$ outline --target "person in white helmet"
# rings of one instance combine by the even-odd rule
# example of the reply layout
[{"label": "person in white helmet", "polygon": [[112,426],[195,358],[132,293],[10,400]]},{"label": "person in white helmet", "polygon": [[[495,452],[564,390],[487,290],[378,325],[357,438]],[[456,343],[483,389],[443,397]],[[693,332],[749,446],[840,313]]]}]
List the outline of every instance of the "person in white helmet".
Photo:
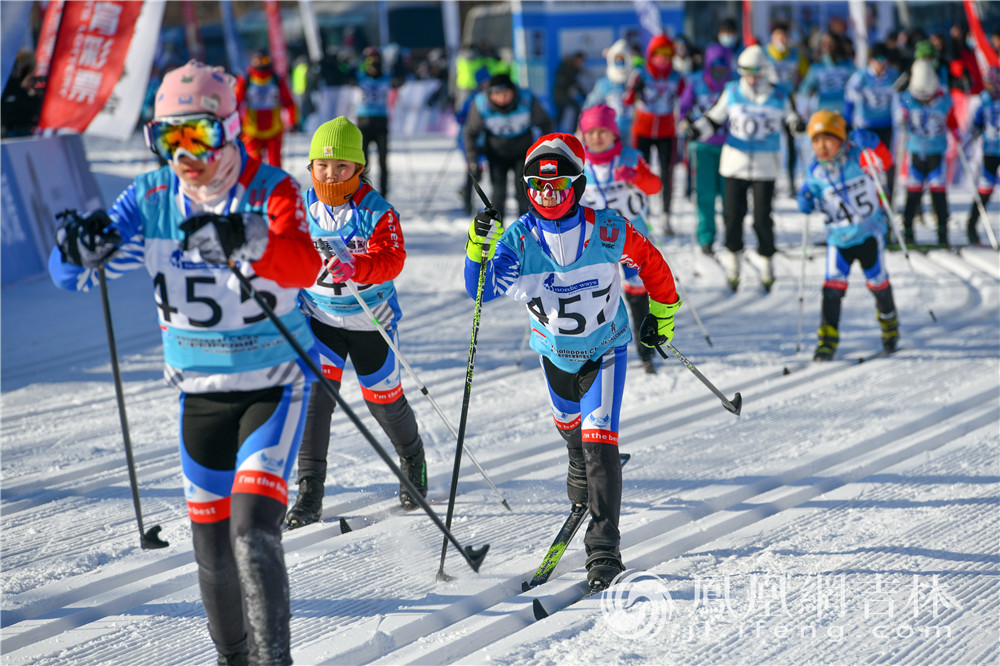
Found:
[{"label": "person in white helmet", "polygon": [[744,247],[743,234],[743,219],[747,212],[747,190],[753,191],[753,227],[758,239],[757,253],[762,257],[761,280],[764,290],[770,290],[774,280],[772,259],[775,249],[771,215],[775,181],[780,169],[780,138],[786,126],[798,135],[805,131],[805,124],[794,110],[787,89],[769,81],[770,64],[760,45],[746,47],[737,60],[738,80],[728,83],[714,106],[688,128],[687,137],[693,140],[714,134],[728,121],[728,132],[721,154],[719,172],[726,180],[723,208],[726,231],[725,244],[730,253],[724,257],[730,288],[735,291],[740,283],[740,257]]},{"label": "person in white helmet", "polygon": [[906,131],[909,168],[906,186],[907,194],[903,218],[905,243],[912,245],[915,241],[913,222],[920,208],[923,191],[925,186],[930,188],[932,205],[937,223],[937,242],[942,245],[948,245],[947,225],[948,213],[946,190],[946,163],[944,157],[948,145],[947,135],[950,131],[958,141],[958,126],[951,97],[941,90],[939,81],[932,65],[927,60],[919,59],[912,66],[908,87],[900,96],[900,122]]},{"label": "person in white helmet", "polygon": [[584,101],[583,110],[603,103],[615,111],[618,127],[618,135],[624,145],[631,146],[632,106],[626,107],[623,102],[627,83],[634,68],[626,39],[620,39],[612,44],[604,54],[607,62],[606,75],[598,79]]}]

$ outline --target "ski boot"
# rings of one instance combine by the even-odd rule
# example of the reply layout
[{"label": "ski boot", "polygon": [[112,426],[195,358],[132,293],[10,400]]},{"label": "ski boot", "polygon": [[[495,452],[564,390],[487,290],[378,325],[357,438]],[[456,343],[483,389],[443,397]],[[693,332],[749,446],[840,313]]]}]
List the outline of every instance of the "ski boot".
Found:
[{"label": "ski boot", "polygon": [[978,234],[975,222],[974,222],[967,226],[967,239],[970,246],[976,247],[980,245],[981,241]]},{"label": "ski boot", "polygon": [[574,505],[586,506],[588,498],[587,480],[585,464],[582,462],[577,462],[570,460],[568,465],[567,486],[567,496]]},{"label": "ski boot", "polygon": [[320,521],[322,514],[322,502],[324,495],[324,481],[314,477],[304,477],[299,482],[299,493],[295,504],[287,513],[286,522],[289,530],[305,526]]},{"label": "ski boot", "polygon": [[239,652],[226,655],[220,653],[217,657],[217,666],[249,666],[249,654],[246,652]]},{"label": "ski boot", "polygon": [[839,333],[835,327],[828,325],[823,325],[818,330],[819,343],[813,357],[813,361],[829,361],[833,359],[839,340]]},{"label": "ski boot", "polygon": [[726,254],[724,267],[726,271],[728,284],[731,290],[735,292],[739,286],[740,266],[740,252],[730,252]]},{"label": "ski boot", "polygon": [[892,353],[896,350],[898,342],[898,318],[894,310],[893,312],[884,314],[879,312],[878,317],[882,332],[882,342],[883,348],[886,353]]},{"label": "ski boot", "polygon": [[[424,498],[427,494],[427,483],[426,466],[424,450],[422,449],[412,456],[400,458],[400,468],[409,481],[414,485]],[[407,510],[418,508],[419,504],[401,482],[399,494],[401,505]]]},{"label": "ski boot", "polygon": [[603,590],[610,586],[621,573],[626,570],[618,553],[610,550],[596,550],[588,554],[586,562],[588,584],[591,590],[595,592]]},{"label": "ski boot", "polygon": [[763,257],[761,271],[761,280],[764,291],[770,293],[772,286],[774,282],[773,265],[772,257]]}]

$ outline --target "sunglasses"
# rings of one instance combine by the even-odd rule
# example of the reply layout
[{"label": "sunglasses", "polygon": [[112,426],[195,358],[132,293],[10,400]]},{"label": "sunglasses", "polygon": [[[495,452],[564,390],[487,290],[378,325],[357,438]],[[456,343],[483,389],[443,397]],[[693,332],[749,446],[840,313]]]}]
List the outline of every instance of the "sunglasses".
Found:
[{"label": "sunglasses", "polygon": [[144,126],[144,135],[147,145],[153,153],[165,160],[172,161],[184,154],[199,160],[207,160],[214,156],[217,151],[239,134],[240,124],[238,113],[233,113],[223,121],[211,115],[170,117],[153,120]]},{"label": "sunglasses", "polygon": [[556,191],[562,191],[569,188],[583,174],[579,174],[574,176],[563,176],[551,178],[533,177],[524,176],[524,181],[530,189],[541,191],[549,187]]}]

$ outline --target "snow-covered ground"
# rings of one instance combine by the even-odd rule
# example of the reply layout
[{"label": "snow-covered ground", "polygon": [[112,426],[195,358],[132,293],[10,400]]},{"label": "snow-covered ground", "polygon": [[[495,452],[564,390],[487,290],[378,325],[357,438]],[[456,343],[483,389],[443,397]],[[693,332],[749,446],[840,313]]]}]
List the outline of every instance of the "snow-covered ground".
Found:
[{"label": "snow-covered ground", "polygon": [[[769,295],[755,285],[757,269],[745,259],[746,287],[730,295],[720,266],[692,250],[693,209],[681,196],[679,171],[674,229],[662,250],[688,293],[673,342],[725,395],[743,394],[742,415],[735,417],[676,359],[657,360],[658,374],[647,377],[633,360],[623,407],[620,448],[633,456],[624,473],[622,556],[631,572],[643,575],[609,593],[563,608],[584,580],[582,537],[577,536],[549,583],[529,594],[521,592],[567,512],[564,446],[552,424],[540,370],[531,352],[517,365],[526,316],[509,300],[488,303],[482,318],[466,443],[514,509],[508,513],[468,459],[463,466],[453,528],[462,544],[492,546],[478,575],[452,549],[445,568],[454,581],[436,582],[441,535],[423,513],[400,514],[392,475],[339,409],[334,417],[324,522],[284,535],[291,584],[293,655],[296,663],[905,663],[994,664],[1000,661],[1000,546],[1000,268],[997,254],[984,247],[911,254],[912,268],[898,252],[888,256],[901,323],[901,348],[896,355],[857,362],[881,349],[874,305],[856,268],[845,303],[838,360],[823,365],[810,362],[819,312],[823,247],[808,246],[801,348],[798,334],[801,215],[783,194],[776,198],[777,282]],[[44,276],[2,288],[2,660],[4,664],[207,664],[214,660],[196,581],[179,466],[176,393],[162,384],[159,338],[147,274],[136,271],[109,287],[146,529],[159,524],[168,549],[141,551],[117,412],[99,295],[61,293]],[[473,309],[460,281],[468,218],[458,210],[462,161],[444,136],[393,136],[390,195],[403,220],[409,255],[400,279],[402,351],[453,424],[459,423]],[[404,382],[428,448],[431,498],[443,516],[456,444],[447,427],[405,373]],[[108,201],[137,173],[152,166],[139,139],[124,145],[88,140],[88,153]],[[285,166],[305,184],[307,136],[291,136]],[[962,243],[971,190],[952,193],[952,240]],[[376,435],[385,439],[363,405],[353,374],[347,372],[343,397]],[[538,598],[551,616],[535,621],[531,599]],[[697,327],[691,305],[697,308],[713,346]],[[346,517],[355,531],[341,536],[337,518]],[[917,239],[930,243],[935,231],[921,225]],[[814,241],[821,239],[818,218],[811,219]]]}]

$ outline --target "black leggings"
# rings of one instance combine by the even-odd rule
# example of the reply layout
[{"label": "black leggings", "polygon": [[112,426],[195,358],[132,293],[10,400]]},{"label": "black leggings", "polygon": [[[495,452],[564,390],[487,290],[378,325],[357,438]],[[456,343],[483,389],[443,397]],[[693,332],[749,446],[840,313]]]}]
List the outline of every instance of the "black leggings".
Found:
[{"label": "black leggings", "polygon": [[635,137],[636,148],[642,152],[648,164],[652,164],[651,154],[652,147],[656,146],[662,186],[662,192],[664,212],[669,215],[671,208],[673,181],[672,175],[675,162],[676,139],[672,137],[656,139],[645,137]]},{"label": "black leggings", "polygon": [[748,189],[753,191],[753,227],[758,240],[758,253],[764,257],[771,257],[775,252],[773,222],[771,215],[774,186],[774,181],[752,181],[726,177],[724,201],[725,247],[732,252],[740,252],[744,248],[743,233],[743,220],[748,210],[747,195]]},{"label": "black leggings", "polygon": [[374,141],[377,150],[380,173],[380,180],[379,193],[384,197],[388,196],[387,144],[388,138],[388,119],[384,116],[363,116],[358,118],[357,126],[362,131],[362,146],[368,162],[369,146]]}]

